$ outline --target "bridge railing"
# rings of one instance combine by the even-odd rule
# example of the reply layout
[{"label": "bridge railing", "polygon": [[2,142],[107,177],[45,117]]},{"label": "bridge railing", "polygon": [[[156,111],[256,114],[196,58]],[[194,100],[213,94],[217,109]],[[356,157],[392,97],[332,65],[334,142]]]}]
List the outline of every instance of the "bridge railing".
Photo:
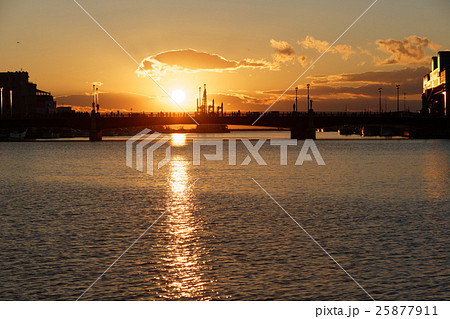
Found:
[{"label": "bridge railing", "polygon": [[[261,116],[262,112],[255,112],[251,111],[245,112],[236,111],[230,112],[225,112],[222,114],[213,113],[200,115],[194,112],[188,114],[183,112],[123,112],[117,111],[115,112],[103,112],[99,113],[99,118],[180,118],[184,118],[189,116],[196,117],[200,116],[205,117],[244,117],[257,118]],[[368,111],[362,112],[314,112],[314,117],[381,117],[385,118],[404,117],[418,117],[422,114],[410,112],[383,112],[383,113]],[[86,112],[71,112],[69,113],[39,114],[31,115],[15,115],[1,118],[6,120],[11,119],[15,120],[26,119],[85,119],[90,117],[90,113]],[[271,111],[263,114],[263,117],[290,118],[309,116],[307,112],[289,112]]]},{"label": "bridge railing", "polygon": [[[308,116],[308,112],[285,112],[273,111],[265,113],[259,112],[245,112],[236,111],[232,112],[225,112],[222,114],[213,113],[205,114],[198,114],[194,112],[188,114],[183,112],[158,112],[122,113],[118,112],[102,113],[99,115],[103,118],[115,118],[119,117],[127,118],[131,117],[136,118],[148,117],[152,118],[157,117],[171,118],[176,117],[188,117],[189,115],[193,117],[201,116],[208,117],[253,117],[258,118],[262,113],[264,117],[291,118],[294,117],[303,117]],[[419,113],[407,112],[382,112],[382,113],[370,111],[364,111],[360,112],[314,112],[314,117],[416,117],[420,115]]]}]

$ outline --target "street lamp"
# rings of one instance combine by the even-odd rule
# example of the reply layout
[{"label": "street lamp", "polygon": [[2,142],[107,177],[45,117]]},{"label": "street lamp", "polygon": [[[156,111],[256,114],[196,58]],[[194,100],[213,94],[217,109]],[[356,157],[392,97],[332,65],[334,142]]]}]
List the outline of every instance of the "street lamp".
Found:
[{"label": "street lamp", "polygon": [[307,108],[308,112],[310,108],[310,99],[309,94],[310,84],[307,84]]},{"label": "street lamp", "polygon": [[298,110],[298,106],[297,102],[298,104],[297,95],[298,91],[298,87],[296,85],[295,89],[296,95],[295,105],[295,109],[296,113]]},{"label": "street lamp", "polygon": [[379,113],[382,113],[381,100],[381,96],[382,88],[380,88],[378,89],[379,95]]},{"label": "street lamp", "polygon": [[0,90],[0,106],[1,104],[0,111],[0,118],[3,118],[3,87],[1,87]]},{"label": "street lamp", "polygon": [[404,97],[404,111],[407,111],[406,106],[406,92],[403,93]]},{"label": "street lamp", "polygon": [[397,112],[399,112],[399,91],[400,85],[398,84],[396,85],[397,93]]},{"label": "street lamp", "polygon": [[10,116],[12,119],[13,111],[12,113],[13,103],[12,105],[13,101],[13,92],[14,91],[10,90]]}]

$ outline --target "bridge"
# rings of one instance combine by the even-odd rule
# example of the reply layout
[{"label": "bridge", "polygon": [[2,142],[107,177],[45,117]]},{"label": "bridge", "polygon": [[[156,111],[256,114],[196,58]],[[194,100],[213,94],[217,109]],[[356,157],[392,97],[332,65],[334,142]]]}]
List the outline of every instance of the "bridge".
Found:
[{"label": "bridge", "polygon": [[157,125],[167,125],[180,124],[184,125],[195,124],[194,119],[200,124],[251,125],[258,119],[255,125],[262,127],[282,128],[291,129],[291,138],[298,139],[315,138],[316,129],[338,128],[345,126],[372,127],[382,127],[397,128],[403,131],[412,138],[450,138],[450,116],[433,116],[407,112],[388,112],[384,113],[366,112],[315,112],[311,110],[307,112],[270,112],[263,114],[259,112],[251,112],[243,113],[237,112],[204,114],[192,113],[192,118],[185,113],[164,112],[145,114],[141,113],[117,114],[84,113],[62,114],[29,118],[12,118],[0,120],[0,129],[21,129],[34,127],[61,128],[70,128],[90,131],[90,141],[102,140],[102,130],[135,127],[149,127]]}]

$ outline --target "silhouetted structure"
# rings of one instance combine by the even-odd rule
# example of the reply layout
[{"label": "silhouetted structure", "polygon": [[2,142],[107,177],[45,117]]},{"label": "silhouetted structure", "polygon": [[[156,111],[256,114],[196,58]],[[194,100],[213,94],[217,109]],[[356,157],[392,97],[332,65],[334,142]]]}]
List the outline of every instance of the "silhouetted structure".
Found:
[{"label": "silhouetted structure", "polygon": [[17,72],[0,72],[0,103],[1,105],[0,116],[4,118],[13,117],[31,116],[37,114],[51,114],[55,112],[56,104],[51,93],[37,89],[37,85],[28,81],[29,77],[28,72],[19,71]]},{"label": "silhouetted structure", "polygon": [[91,122],[89,134],[89,140],[92,141],[101,141],[102,139],[102,131],[98,126],[98,118],[100,117],[99,110],[100,105],[99,104],[99,95],[98,88],[94,83],[93,86],[93,98],[91,114]]},{"label": "silhouetted structure", "polygon": [[[385,136],[389,136],[388,131],[412,138],[450,138],[450,117],[436,116],[423,116],[417,113],[403,113],[353,112],[349,113],[339,112],[332,113],[316,112],[311,110],[307,112],[267,112],[261,117],[261,112],[250,112],[242,113],[238,112],[224,113],[223,115],[207,116],[200,114],[191,114],[202,127],[211,127],[211,125],[242,125],[249,126],[258,118],[258,126],[277,128],[286,128],[291,130],[291,138],[298,139],[315,138],[315,131],[320,129],[331,130],[346,126],[363,127],[366,135],[377,135],[374,130]],[[163,125],[175,125],[194,124],[192,118],[182,113],[169,114],[161,112],[157,114],[147,115],[143,114],[132,116],[110,116],[97,114],[79,113],[56,114],[52,116],[5,119],[0,120],[0,130],[13,131],[22,131],[26,128],[70,128],[89,131],[90,140],[95,141],[101,140],[102,131],[121,128],[144,127]]]},{"label": "silhouetted structure", "polygon": [[382,111],[382,97],[381,99],[382,88],[378,88],[379,96],[379,112],[381,115]]},{"label": "silhouetted structure", "polygon": [[196,114],[199,115],[213,115],[222,116],[223,114],[223,104],[222,102],[220,106],[217,106],[217,113],[216,110],[214,99],[212,101],[212,105],[207,106],[207,97],[206,84],[204,84],[203,97],[201,97],[202,95],[201,91],[201,87],[199,87],[199,96],[197,99],[197,110]]},{"label": "silhouetted structure", "polygon": [[422,114],[432,114],[444,116],[448,116],[447,110],[448,100],[449,98],[447,92],[447,85],[450,81],[450,51],[440,51],[437,56],[432,58],[432,63],[431,72],[423,77],[422,112]]}]

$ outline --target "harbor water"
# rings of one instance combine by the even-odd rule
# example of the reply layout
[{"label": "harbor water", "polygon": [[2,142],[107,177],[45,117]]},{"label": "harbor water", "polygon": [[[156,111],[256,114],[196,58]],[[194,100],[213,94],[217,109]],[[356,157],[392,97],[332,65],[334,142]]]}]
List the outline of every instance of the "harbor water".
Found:
[{"label": "harbor water", "polygon": [[[240,165],[249,153],[242,142],[237,141],[237,165],[229,165],[226,151],[223,161],[206,161],[202,154],[200,165],[193,165],[192,141],[181,134],[172,139],[172,161],[150,176],[125,165],[125,142],[113,140],[94,143],[77,141],[0,142],[0,300],[75,300],[86,291],[81,300],[370,300],[368,293],[376,300],[448,300],[450,293],[450,140],[363,139],[315,141],[326,165],[318,165],[314,159],[294,166],[302,145],[288,147],[287,165],[280,165],[280,147],[265,143],[259,151],[267,165],[258,165],[253,158],[248,165]],[[217,138],[288,138],[289,132],[239,132],[209,136]],[[89,286],[143,233],[145,233],[87,292]],[[321,245],[367,292],[362,290],[316,243]],[[210,145],[201,152],[214,153]]]}]

